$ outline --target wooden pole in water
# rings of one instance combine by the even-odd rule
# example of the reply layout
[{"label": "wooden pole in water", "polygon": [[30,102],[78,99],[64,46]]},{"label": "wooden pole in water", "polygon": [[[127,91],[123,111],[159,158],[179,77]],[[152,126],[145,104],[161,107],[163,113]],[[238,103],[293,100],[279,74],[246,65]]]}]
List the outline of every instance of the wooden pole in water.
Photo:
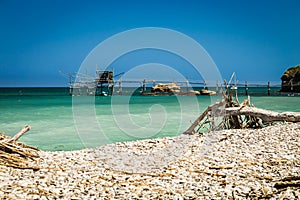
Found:
[{"label": "wooden pole in water", "polygon": [[248,95],[248,84],[246,80],[245,82],[245,91],[247,97]]},{"label": "wooden pole in water", "polygon": [[73,77],[69,76],[69,94],[71,97],[73,92],[72,89],[72,78]]},{"label": "wooden pole in water", "polygon": [[100,84],[100,95],[103,95],[103,90],[102,81]]},{"label": "wooden pole in water", "polygon": [[69,95],[72,96],[73,92],[73,88],[71,84],[69,90]]},{"label": "wooden pole in water", "polygon": [[146,81],[144,78],[143,83],[142,94],[144,94],[145,93]]},{"label": "wooden pole in water", "polygon": [[270,82],[268,80],[268,96],[270,96]]},{"label": "wooden pole in water", "polygon": [[81,94],[81,78],[79,78],[78,89],[78,94],[76,94],[80,96]]},{"label": "wooden pole in water", "polygon": [[119,95],[122,95],[122,79],[121,76],[118,82],[119,82],[119,92],[118,90]]},{"label": "wooden pole in water", "polygon": [[186,92],[188,93],[189,90],[188,85],[188,77],[186,75]]},{"label": "wooden pole in water", "polygon": [[226,87],[225,90],[226,94],[228,94],[228,85],[225,79],[224,80],[224,86]]}]

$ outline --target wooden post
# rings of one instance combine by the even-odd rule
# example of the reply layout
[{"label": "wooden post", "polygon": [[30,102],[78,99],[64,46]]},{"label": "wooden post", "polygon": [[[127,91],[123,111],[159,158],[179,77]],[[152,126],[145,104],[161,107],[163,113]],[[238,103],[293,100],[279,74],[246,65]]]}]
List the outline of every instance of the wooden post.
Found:
[{"label": "wooden post", "polygon": [[73,92],[72,82],[72,78],[70,75],[69,80],[69,95],[72,96]]},{"label": "wooden post", "polygon": [[119,81],[119,87],[118,94],[121,95],[122,95],[122,78],[120,78]]},{"label": "wooden post", "polygon": [[86,90],[86,96],[89,96],[89,92],[88,83],[88,72],[86,67],[85,71],[86,69],[86,80],[85,84]]},{"label": "wooden post", "polygon": [[100,87],[100,95],[103,95],[103,87],[102,82],[101,80]]},{"label": "wooden post", "polygon": [[245,91],[247,97],[248,95],[248,84],[246,80],[245,82]]},{"label": "wooden post", "polygon": [[144,94],[146,89],[146,80],[144,78],[143,83],[142,94]]},{"label": "wooden post", "polygon": [[225,79],[224,80],[224,86],[226,87],[225,92],[227,96],[228,93],[228,85]]},{"label": "wooden post", "polygon": [[189,91],[188,86],[188,77],[186,75],[186,89],[187,95]]},{"label": "wooden post", "polygon": [[111,90],[111,97],[113,95],[114,91],[114,83],[112,83]]},{"label": "wooden post", "polygon": [[[81,94],[81,82],[79,82],[78,85],[78,94],[76,95],[80,96]],[[81,79],[78,80],[81,81]]]},{"label": "wooden post", "polygon": [[73,89],[71,84],[69,87],[69,94],[71,97],[73,93]]},{"label": "wooden post", "polygon": [[270,82],[268,80],[268,96],[270,96]]},{"label": "wooden post", "polygon": [[218,79],[216,82],[216,92],[218,95],[219,91],[218,84]]}]

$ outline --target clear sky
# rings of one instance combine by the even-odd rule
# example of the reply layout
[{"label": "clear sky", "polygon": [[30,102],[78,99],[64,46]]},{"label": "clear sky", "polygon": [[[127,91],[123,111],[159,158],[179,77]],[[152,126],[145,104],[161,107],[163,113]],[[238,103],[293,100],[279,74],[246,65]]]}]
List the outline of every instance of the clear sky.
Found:
[{"label": "clear sky", "polygon": [[224,78],[228,78],[234,70],[239,81],[274,81],[279,82],[282,74],[286,68],[300,64],[300,19],[299,14],[300,0],[251,0],[223,1],[209,0],[205,1],[197,0],[128,0],[99,0],[95,1],[87,0],[0,0],[0,87],[27,86],[67,86],[68,79],[59,74],[59,70],[72,73],[77,71],[84,59],[93,48],[102,41],[115,34],[130,29],[144,27],[162,27],[172,29],[183,33],[194,39],[203,46],[215,62]]}]

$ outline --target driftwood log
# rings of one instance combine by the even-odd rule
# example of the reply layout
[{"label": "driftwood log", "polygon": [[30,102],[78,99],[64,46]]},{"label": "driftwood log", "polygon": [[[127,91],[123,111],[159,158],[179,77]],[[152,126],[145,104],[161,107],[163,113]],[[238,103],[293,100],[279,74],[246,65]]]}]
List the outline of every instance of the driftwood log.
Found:
[{"label": "driftwood log", "polygon": [[266,123],[270,123],[279,121],[292,122],[300,122],[300,113],[296,112],[284,112],[280,113],[272,111],[254,107],[242,107],[244,108],[236,107],[231,107],[225,109],[221,111],[223,115],[228,116],[239,116],[241,115],[254,117],[259,118],[264,122]]},{"label": "driftwood log", "polygon": [[277,122],[300,122],[300,112],[286,112],[280,113],[268,110],[257,108],[250,104],[250,96],[241,105],[238,100],[237,93],[235,96],[235,101],[233,98],[232,92],[228,91],[223,94],[222,100],[208,107],[191,125],[183,134],[189,134],[202,133],[208,131],[228,129],[260,128],[270,125]]},{"label": "driftwood log", "polygon": [[1,165],[17,168],[24,169],[30,169],[37,170],[40,169],[32,164],[36,162],[37,162],[38,157],[39,159],[38,149],[35,147],[27,145],[23,143],[17,141],[21,136],[30,130],[30,126],[26,125],[22,130],[13,137],[11,138],[1,133],[0,134],[0,161]]}]

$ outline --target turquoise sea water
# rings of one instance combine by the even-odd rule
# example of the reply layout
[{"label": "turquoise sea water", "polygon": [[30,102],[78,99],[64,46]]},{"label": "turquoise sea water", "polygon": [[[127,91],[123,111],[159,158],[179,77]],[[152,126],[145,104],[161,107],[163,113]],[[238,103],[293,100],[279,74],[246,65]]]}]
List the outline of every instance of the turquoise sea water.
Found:
[{"label": "turquoise sea water", "polygon": [[[73,99],[68,94],[68,88],[0,88],[0,131],[11,136],[18,132],[26,123],[32,127],[30,131],[20,138],[20,140],[34,146],[38,146],[40,149],[53,151],[60,150],[68,150],[81,149],[85,147],[99,146],[99,137],[94,135],[89,135],[89,131],[95,132],[95,127],[91,124],[90,117],[94,116],[99,125],[96,129],[111,143],[122,141],[127,141],[151,137],[158,137],[178,135],[188,128],[191,122],[208,106],[220,97],[215,97],[211,98],[207,96],[191,97],[161,96],[157,97],[145,96],[132,96],[94,97],[92,104],[94,113],[81,114],[91,107],[90,101],[85,101],[84,98],[75,100],[76,104],[72,106]],[[251,101],[255,106],[280,112],[287,111],[293,111],[300,112],[300,96],[296,96],[290,97],[285,94],[279,95],[272,93],[272,96],[260,95],[261,88],[252,89]],[[82,121],[74,121],[74,114],[73,109],[76,109],[79,114],[75,112],[75,118],[82,117]],[[241,89],[239,98],[241,102],[246,97],[242,95],[243,91]],[[151,123],[156,123],[159,129],[153,128]],[[135,132],[132,127],[139,128]],[[84,139],[89,137],[89,141]]]}]

